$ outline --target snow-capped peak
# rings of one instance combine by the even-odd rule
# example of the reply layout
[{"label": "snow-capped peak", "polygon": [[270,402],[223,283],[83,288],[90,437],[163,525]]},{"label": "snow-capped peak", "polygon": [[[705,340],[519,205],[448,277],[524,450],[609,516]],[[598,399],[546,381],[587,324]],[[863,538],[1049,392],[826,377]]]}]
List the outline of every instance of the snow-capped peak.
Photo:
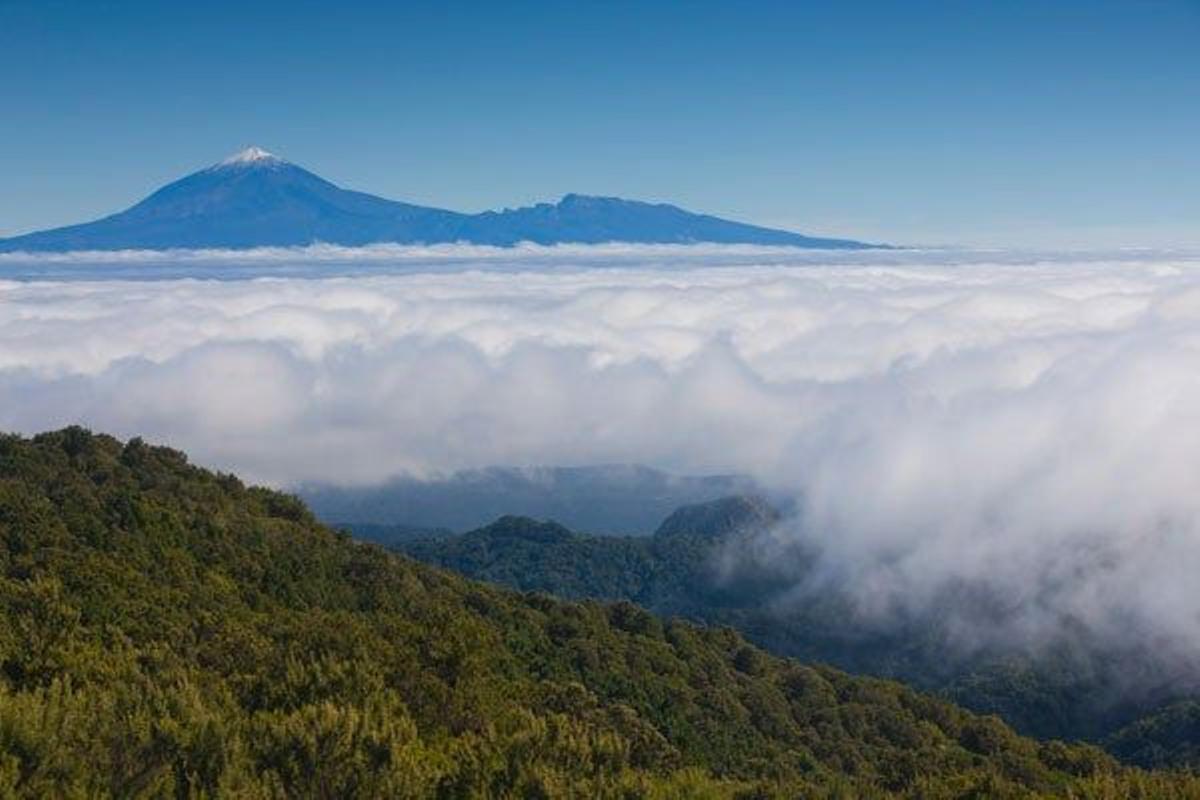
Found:
[{"label": "snow-capped peak", "polygon": [[254,146],[250,146],[236,153],[220,162],[220,166],[231,166],[257,164],[265,162],[279,162],[283,161],[273,154],[261,148]]}]

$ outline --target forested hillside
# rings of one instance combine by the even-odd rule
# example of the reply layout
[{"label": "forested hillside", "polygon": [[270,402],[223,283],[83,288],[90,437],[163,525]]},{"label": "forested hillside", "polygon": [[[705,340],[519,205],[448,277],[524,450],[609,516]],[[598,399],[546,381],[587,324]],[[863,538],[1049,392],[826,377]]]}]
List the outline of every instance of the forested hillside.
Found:
[{"label": "forested hillside", "polygon": [[528,591],[541,591],[568,598],[627,599],[658,613],[731,626],[770,652],[834,665],[851,671],[899,679],[983,713],[996,713],[1022,732],[1042,738],[1086,739],[1101,744],[1128,762],[1144,766],[1200,766],[1200,703],[1189,700],[1187,683],[1162,684],[1150,670],[1136,671],[1145,654],[1128,653],[1082,636],[1033,652],[995,649],[962,654],[948,642],[936,619],[915,619],[891,628],[857,623],[849,598],[831,592],[805,596],[803,602],[779,602],[801,581],[812,554],[800,544],[756,556],[762,533],[779,518],[761,499],[732,496],[720,501],[684,507],[667,518],[653,537],[600,537],[577,534],[553,523],[510,517],[461,536],[407,541],[396,546],[415,557],[471,576]]},{"label": "forested hillside", "polygon": [[182,453],[132,440],[126,444],[76,428],[30,438],[0,437],[0,796],[226,797],[830,797],[904,795],[926,797],[1028,796],[1123,797],[1199,796],[1200,783],[1185,776],[1124,770],[1097,749],[1021,739],[994,718],[975,716],[901,686],[767,656],[730,630],[661,620],[630,604],[575,603],[488,587],[351,540],[316,523],[296,499],[190,466]]}]

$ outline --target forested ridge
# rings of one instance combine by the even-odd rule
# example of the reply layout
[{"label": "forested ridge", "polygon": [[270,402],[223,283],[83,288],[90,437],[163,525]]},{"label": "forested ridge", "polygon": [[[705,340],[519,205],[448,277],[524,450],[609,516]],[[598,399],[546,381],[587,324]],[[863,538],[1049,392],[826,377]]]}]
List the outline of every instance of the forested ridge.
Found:
[{"label": "forested ridge", "polygon": [[630,603],[571,602],[484,585],[354,540],[319,524],[297,499],[191,466],[180,452],[71,428],[31,438],[0,438],[0,797],[872,797],[1200,797],[1200,782],[1184,774],[1126,769],[1096,748],[1020,738],[995,717],[980,717],[891,681],[860,678],[767,655],[732,630],[659,618]]},{"label": "forested ridge", "polygon": [[[963,652],[940,631],[937,618],[918,618],[891,626],[864,624],[853,614],[852,599],[830,590],[803,595],[803,601],[782,601],[802,583],[813,552],[797,541],[782,549],[773,537],[757,538],[779,520],[778,514],[762,499],[737,496],[681,508],[667,518],[652,537],[609,537],[575,533],[555,523],[510,516],[463,535],[409,539],[392,544],[398,550],[465,575],[528,591],[541,591],[572,599],[630,600],[654,612],[730,626],[770,652],[812,662],[830,663],[853,672],[895,678],[981,713],[996,713],[1019,731],[1042,739],[1092,740],[1123,760],[1140,766],[1200,768],[1200,702],[1193,696],[1194,686],[1174,675],[1158,676],[1143,668],[1150,654],[1080,635],[1034,651],[998,648]],[[754,553],[763,540],[771,543],[769,552]],[[947,607],[971,598],[947,597]]]}]

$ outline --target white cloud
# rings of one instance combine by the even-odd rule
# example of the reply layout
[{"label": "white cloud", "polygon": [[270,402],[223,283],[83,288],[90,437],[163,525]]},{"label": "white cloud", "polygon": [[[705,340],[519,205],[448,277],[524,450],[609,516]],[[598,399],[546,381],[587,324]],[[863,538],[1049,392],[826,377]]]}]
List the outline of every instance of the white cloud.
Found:
[{"label": "white cloud", "polygon": [[[160,265],[202,276],[241,263],[254,280],[99,281],[124,256],[99,265],[77,256],[69,280],[0,282],[0,427],[30,432],[76,421],[124,435],[138,434],[186,449],[198,461],[278,484],[313,479],[364,484],[393,474],[495,464],[647,463],[683,471],[726,469],[748,472],[803,499],[799,531],[822,546],[822,576],[856,592],[864,611],[921,610],[943,601],[945,588],[961,580],[990,587],[1015,609],[1010,634],[1039,635],[1069,613],[1097,628],[1137,625],[1191,656],[1200,637],[1200,597],[1191,568],[1200,561],[1200,264],[1194,254],[803,253],[745,248],[611,248],[437,249],[437,253],[375,249],[360,261],[348,252],[192,255]],[[55,270],[63,261],[6,262],[13,270]],[[322,278],[262,277],[297,274],[317,264]]]}]

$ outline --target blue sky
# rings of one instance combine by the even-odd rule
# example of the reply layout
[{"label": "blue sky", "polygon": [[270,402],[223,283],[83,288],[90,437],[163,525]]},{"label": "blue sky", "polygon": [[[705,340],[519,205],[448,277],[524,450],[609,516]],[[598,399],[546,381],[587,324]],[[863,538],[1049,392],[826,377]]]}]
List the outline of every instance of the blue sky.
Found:
[{"label": "blue sky", "polygon": [[417,3],[181,3],[0,0],[0,235],[90,219],[125,207],[161,184],[255,143],[341,184],[397,199],[464,210],[526,204],[572,191],[675,202],[688,208],[809,232],[902,242],[1093,246],[1200,245],[1200,0],[959,2]]}]

